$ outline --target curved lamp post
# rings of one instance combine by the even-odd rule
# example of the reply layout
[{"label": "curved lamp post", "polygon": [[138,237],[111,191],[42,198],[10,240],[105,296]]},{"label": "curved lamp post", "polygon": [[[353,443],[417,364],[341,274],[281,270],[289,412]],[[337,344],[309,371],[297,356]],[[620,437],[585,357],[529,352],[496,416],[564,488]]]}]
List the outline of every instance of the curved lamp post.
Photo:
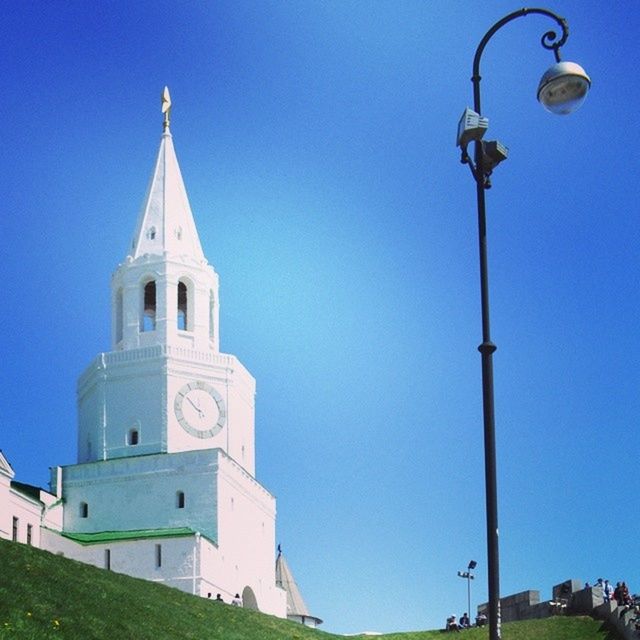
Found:
[{"label": "curved lamp post", "polygon": [[[462,148],[461,162],[469,165],[476,184],[479,233],[482,329],[482,343],[478,348],[481,354],[484,433],[488,568],[489,616],[489,640],[501,640],[499,590],[499,560],[494,403],[492,354],[497,349],[490,336],[485,200],[485,190],[491,187],[490,177],[494,167],[507,157],[507,150],[500,142],[482,140],[488,126],[488,119],[481,116],[480,83],[480,62],[482,54],[491,37],[503,26],[517,18],[531,14],[539,14],[549,17],[559,25],[561,32],[559,38],[555,31],[548,31],[542,36],[541,43],[544,48],[553,51],[557,62],[544,73],[538,88],[537,97],[546,109],[557,114],[567,114],[577,109],[583,102],[591,83],[590,79],[579,64],[560,61],[560,49],[568,39],[568,26],[565,19],[548,10],[539,8],[523,8],[506,16],[494,24],[480,41],[474,57],[472,78],[474,98],[474,110],[466,109],[459,123],[457,144]],[[472,140],[475,145],[473,161],[467,152],[467,146]]]}]

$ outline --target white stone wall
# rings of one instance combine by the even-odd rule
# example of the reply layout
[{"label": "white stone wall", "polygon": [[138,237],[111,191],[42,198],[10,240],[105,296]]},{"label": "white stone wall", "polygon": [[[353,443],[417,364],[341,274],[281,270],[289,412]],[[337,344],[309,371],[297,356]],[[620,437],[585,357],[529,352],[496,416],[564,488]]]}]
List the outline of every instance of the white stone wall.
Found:
[{"label": "white stone wall", "polygon": [[41,490],[40,495],[40,499],[43,505],[41,520],[41,526],[56,531],[62,530],[63,525],[64,505],[61,499],[56,496]]},{"label": "white stone wall", "polygon": [[[12,540],[13,534],[13,518],[18,517],[18,530],[17,541],[26,544],[28,540],[28,534],[29,526],[31,529],[31,537],[30,544],[36,547],[40,547],[40,529],[42,506],[40,502],[26,496],[12,488],[9,488],[6,502],[2,511],[5,515],[3,525],[2,537]],[[4,532],[6,529],[7,535]]]},{"label": "white stone wall", "polygon": [[42,547],[48,551],[104,569],[164,584],[192,594],[199,594],[199,569],[197,564],[199,536],[194,535],[172,538],[168,537],[86,544],[78,543],[50,530],[43,530]]},{"label": "white stone wall", "polygon": [[[242,593],[245,587],[250,587],[255,595],[259,610],[280,617],[286,617],[286,593],[275,585],[275,498],[230,458],[221,457],[218,486],[219,522],[218,546],[223,552],[226,572],[235,592]],[[207,567],[203,564],[203,575],[207,574]]]},{"label": "white stone wall", "polygon": [[[113,352],[99,355],[81,377],[78,384],[78,459],[80,463],[119,457],[157,453],[166,451],[166,400],[166,379],[163,374],[164,356],[161,347],[132,352]],[[139,444],[133,447],[128,444],[127,437],[132,428],[139,432]]]},{"label": "white stone wall", "polygon": [[[203,533],[213,540],[217,540],[217,473],[219,450],[205,450],[171,454],[162,454],[118,459],[63,467],[62,492],[65,501],[64,531],[84,533],[186,527]],[[184,493],[185,503],[183,508],[178,508],[177,495],[179,491]],[[83,517],[80,503],[87,503],[87,517]]]},{"label": "white stone wall", "polygon": [[38,548],[41,544],[41,527],[44,521],[52,528],[61,528],[62,522],[62,505],[55,496],[43,490],[37,490],[38,498],[28,496],[10,484],[15,474],[0,450],[0,537],[11,541],[14,536],[14,516],[17,520],[17,542],[27,543],[29,526],[31,530],[31,537],[29,544]]},{"label": "white stone wall", "polygon": [[[167,452],[171,453],[200,449],[222,448],[251,474],[255,475],[255,380],[234,356],[201,352],[179,347],[150,346],[145,348],[100,354],[82,374],[78,383],[78,462],[82,463],[121,457]],[[220,432],[213,437],[199,438],[184,430],[178,421],[174,406],[176,395],[184,385],[197,380],[206,382],[222,396],[226,413],[226,423]],[[134,428],[138,433],[139,443],[131,446],[127,437]]]},{"label": "white stone wall", "polygon": [[[223,554],[213,542],[198,534],[173,538],[169,537],[87,544],[78,543],[50,530],[43,529],[42,547],[48,551],[101,568],[164,584],[204,598],[215,598],[219,592],[225,602],[230,603],[236,592],[242,594],[247,586],[255,593],[260,611],[286,618],[286,596],[284,591],[276,587],[273,579],[273,565],[268,573],[255,579],[246,580],[246,568],[237,569],[237,559],[232,552]],[[158,547],[160,547],[161,561],[158,565]],[[269,585],[261,584],[270,580]]]},{"label": "white stone wall", "polygon": [[[197,353],[185,353],[186,358],[172,357],[167,362],[167,394],[168,398],[167,409],[167,452],[174,452],[192,450],[198,448],[220,448],[245,468],[251,475],[255,475],[255,434],[254,430],[255,416],[255,381],[251,375],[234,356],[220,354],[210,363],[197,361]],[[174,402],[177,393],[184,385],[195,380],[202,380],[211,386],[222,396],[226,413],[226,424],[217,435],[203,439],[195,437],[183,429],[179,423],[174,410]]]},{"label": "white stone wall", "polygon": [[9,470],[0,468],[0,538],[11,539],[12,533],[12,518],[11,509],[10,486],[10,482],[13,475]]}]

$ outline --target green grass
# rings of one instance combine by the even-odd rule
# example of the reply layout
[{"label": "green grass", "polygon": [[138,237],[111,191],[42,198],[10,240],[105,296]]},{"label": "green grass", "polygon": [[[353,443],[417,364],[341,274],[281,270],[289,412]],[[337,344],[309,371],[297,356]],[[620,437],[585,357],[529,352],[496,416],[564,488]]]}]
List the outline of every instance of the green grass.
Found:
[{"label": "green grass", "polygon": [[[602,623],[586,616],[578,616],[574,617],[556,617],[503,624],[502,635],[503,640],[619,640],[619,636],[602,628]],[[379,637],[385,640],[425,640],[435,638],[442,640],[488,640],[488,631],[486,627],[466,630],[459,633],[445,634],[441,631],[419,632],[389,634]]]},{"label": "green grass", "polygon": [[[336,640],[343,637],[304,627],[298,624],[256,612],[219,604],[153,583],[102,570],[23,545],[0,540],[0,638],[39,640],[294,640]],[[586,617],[559,617],[504,625],[503,640],[613,640],[618,638],[601,629],[600,623]],[[487,638],[487,629],[471,629],[456,635],[443,636],[441,631],[427,631],[391,634],[377,637],[383,640],[427,640],[433,638],[456,640],[479,640]]]}]

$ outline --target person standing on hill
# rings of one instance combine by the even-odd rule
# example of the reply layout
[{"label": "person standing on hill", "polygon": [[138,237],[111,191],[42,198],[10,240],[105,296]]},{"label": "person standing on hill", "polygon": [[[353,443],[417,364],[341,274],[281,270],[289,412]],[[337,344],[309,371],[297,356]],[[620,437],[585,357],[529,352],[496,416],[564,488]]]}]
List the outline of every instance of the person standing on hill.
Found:
[{"label": "person standing on hill", "polygon": [[603,594],[604,600],[605,602],[609,602],[612,598],[614,590],[612,586],[607,579],[604,580],[603,589]]}]

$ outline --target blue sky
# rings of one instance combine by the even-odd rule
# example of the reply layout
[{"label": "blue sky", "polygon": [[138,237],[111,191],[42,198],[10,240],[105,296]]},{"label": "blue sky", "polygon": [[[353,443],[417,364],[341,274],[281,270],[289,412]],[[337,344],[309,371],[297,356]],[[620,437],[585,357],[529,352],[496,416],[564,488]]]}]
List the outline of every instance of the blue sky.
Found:
[{"label": "blue sky", "polygon": [[[0,32],[3,150],[0,156],[5,323],[0,339],[0,444],[22,481],[46,485],[49,466],[76,461],[76,377],[97,353],[110,348],[109,278],[126,253],[161,136],[160,92],[166,83],[171,88],[173,137],[205,253],[221,277],[221,349],[238,356],[257,379],[257,478],[278,497],[278,537],[312,613],[325,619],[324,629],[342,633],[433,628],[466,609],[466,585],[455,573],[478,560],[471,607],[487,598],[480,359],[479,279],[474,185],[454,146],[458,118],[472,100],[471,63],[476,46],[489,26],[519,5],[500,1],[222,1],[214,2],[18,2],[5,6]],[[638,83],[640,15],[637,3],[558,0],[548,7],[567,17],[571,29],[563,58],[579,62],[593,78],[593,89],[581,110],[569,117],[551,116],[534,99],[539,78],[554,58],[538,44],[551,21],[533,15],[514,21],[495,36],[483,56],[483,108],[490,121],[489,134],[509,147],[509,159],[497,169],[487,199],[495,381],[502,594],[537,588],[548,599],[552,585],[569,578],[625,580],[638,592],[637,439],[640,408],[638,166]]]}]

